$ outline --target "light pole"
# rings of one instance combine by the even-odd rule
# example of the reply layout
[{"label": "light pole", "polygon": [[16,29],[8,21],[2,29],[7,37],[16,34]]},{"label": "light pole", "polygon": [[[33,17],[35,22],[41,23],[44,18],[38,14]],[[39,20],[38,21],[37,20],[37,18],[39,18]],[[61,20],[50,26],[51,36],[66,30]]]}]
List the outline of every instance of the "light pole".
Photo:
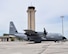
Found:
[{"label": "light pole", "polygon": [[63,20],[64,16],[61,16],[62,22],[62,34],[64,37],[64,25]]}]

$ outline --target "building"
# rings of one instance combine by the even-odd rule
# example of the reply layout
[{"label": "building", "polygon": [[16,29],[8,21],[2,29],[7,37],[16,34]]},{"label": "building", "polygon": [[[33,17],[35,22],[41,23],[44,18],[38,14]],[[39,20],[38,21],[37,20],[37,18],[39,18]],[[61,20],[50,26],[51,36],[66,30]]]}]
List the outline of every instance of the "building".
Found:
[{"label": "building", "polygon": [[30,30],[34,30],[35,32],[35,11],[36,13],[35,7],[31,6],[27,8],[29,9],[27,11],[28,15],[28,29]]},{"label": "building", "polygon": [[6,42],[9,41],[7,42],[12,41],[17,41],[18,39],[14,36],[10,35],[6,35],[4,36],[0,36],[0,41]]}]

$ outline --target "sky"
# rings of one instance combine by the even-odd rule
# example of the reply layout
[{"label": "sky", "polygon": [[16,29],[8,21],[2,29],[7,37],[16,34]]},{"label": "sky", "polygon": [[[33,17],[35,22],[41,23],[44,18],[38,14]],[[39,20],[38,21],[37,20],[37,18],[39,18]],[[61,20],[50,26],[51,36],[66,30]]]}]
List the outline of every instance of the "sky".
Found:
[{"label": "sky", "polygon": [[64,28],[64,36],[68,38],[68,0],[0,0],[0,36],[4,34],[5,33],[7,33],[8,35],[9,31],[9,27],[10,21],[13,21],[18,31],[19,32],[23,33],[24,31],[23,30],[28,28],[28,24],[27,20],[28,22],[28,17],[27,10],[29,6],[34,6],[36,11],[35,15],[35,19],[36,27],[35,26],[36,29],[34,30],[43,32],[43,28],[45,28],[48,33],[58,33],[62,34],[62,21],[61,16],[64,16],[63,22]]}]

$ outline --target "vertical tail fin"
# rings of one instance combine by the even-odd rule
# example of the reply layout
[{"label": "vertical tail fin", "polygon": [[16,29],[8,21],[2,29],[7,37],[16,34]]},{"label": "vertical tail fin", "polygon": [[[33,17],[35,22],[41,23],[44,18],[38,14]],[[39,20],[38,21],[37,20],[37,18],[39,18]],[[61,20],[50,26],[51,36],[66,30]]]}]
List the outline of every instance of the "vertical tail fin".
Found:
[{"label": "vertical tail fin", "polygon": [[15,26],[11,20],[9,30],[9,34],[14,34],[18,33],[17,28],[16,30]]}]

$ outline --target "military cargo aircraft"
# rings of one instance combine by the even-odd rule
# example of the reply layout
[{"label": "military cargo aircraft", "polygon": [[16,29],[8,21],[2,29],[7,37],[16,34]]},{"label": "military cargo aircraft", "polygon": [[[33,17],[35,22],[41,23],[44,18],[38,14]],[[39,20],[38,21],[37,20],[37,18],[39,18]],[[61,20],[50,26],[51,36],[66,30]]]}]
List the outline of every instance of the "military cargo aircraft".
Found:
[{"label": "military cargo aircraft", "polygon": [[55,33],[50,33],[46,32],[45,28],[44,27],[44,32],[38,32],[31,30],[25,30],[24,29],[25,33],[19,33],[16,28],[12,21],[10,23],[9,35],[13,35],[19,38],[26,40],[30,40],[31,41],[32,40],[36,43],[42,43],[40,42],[44,40],[47,41],[56,41],[54,42],[59,41],[66,40],[66,37],[62,36],[61,34]]}]

